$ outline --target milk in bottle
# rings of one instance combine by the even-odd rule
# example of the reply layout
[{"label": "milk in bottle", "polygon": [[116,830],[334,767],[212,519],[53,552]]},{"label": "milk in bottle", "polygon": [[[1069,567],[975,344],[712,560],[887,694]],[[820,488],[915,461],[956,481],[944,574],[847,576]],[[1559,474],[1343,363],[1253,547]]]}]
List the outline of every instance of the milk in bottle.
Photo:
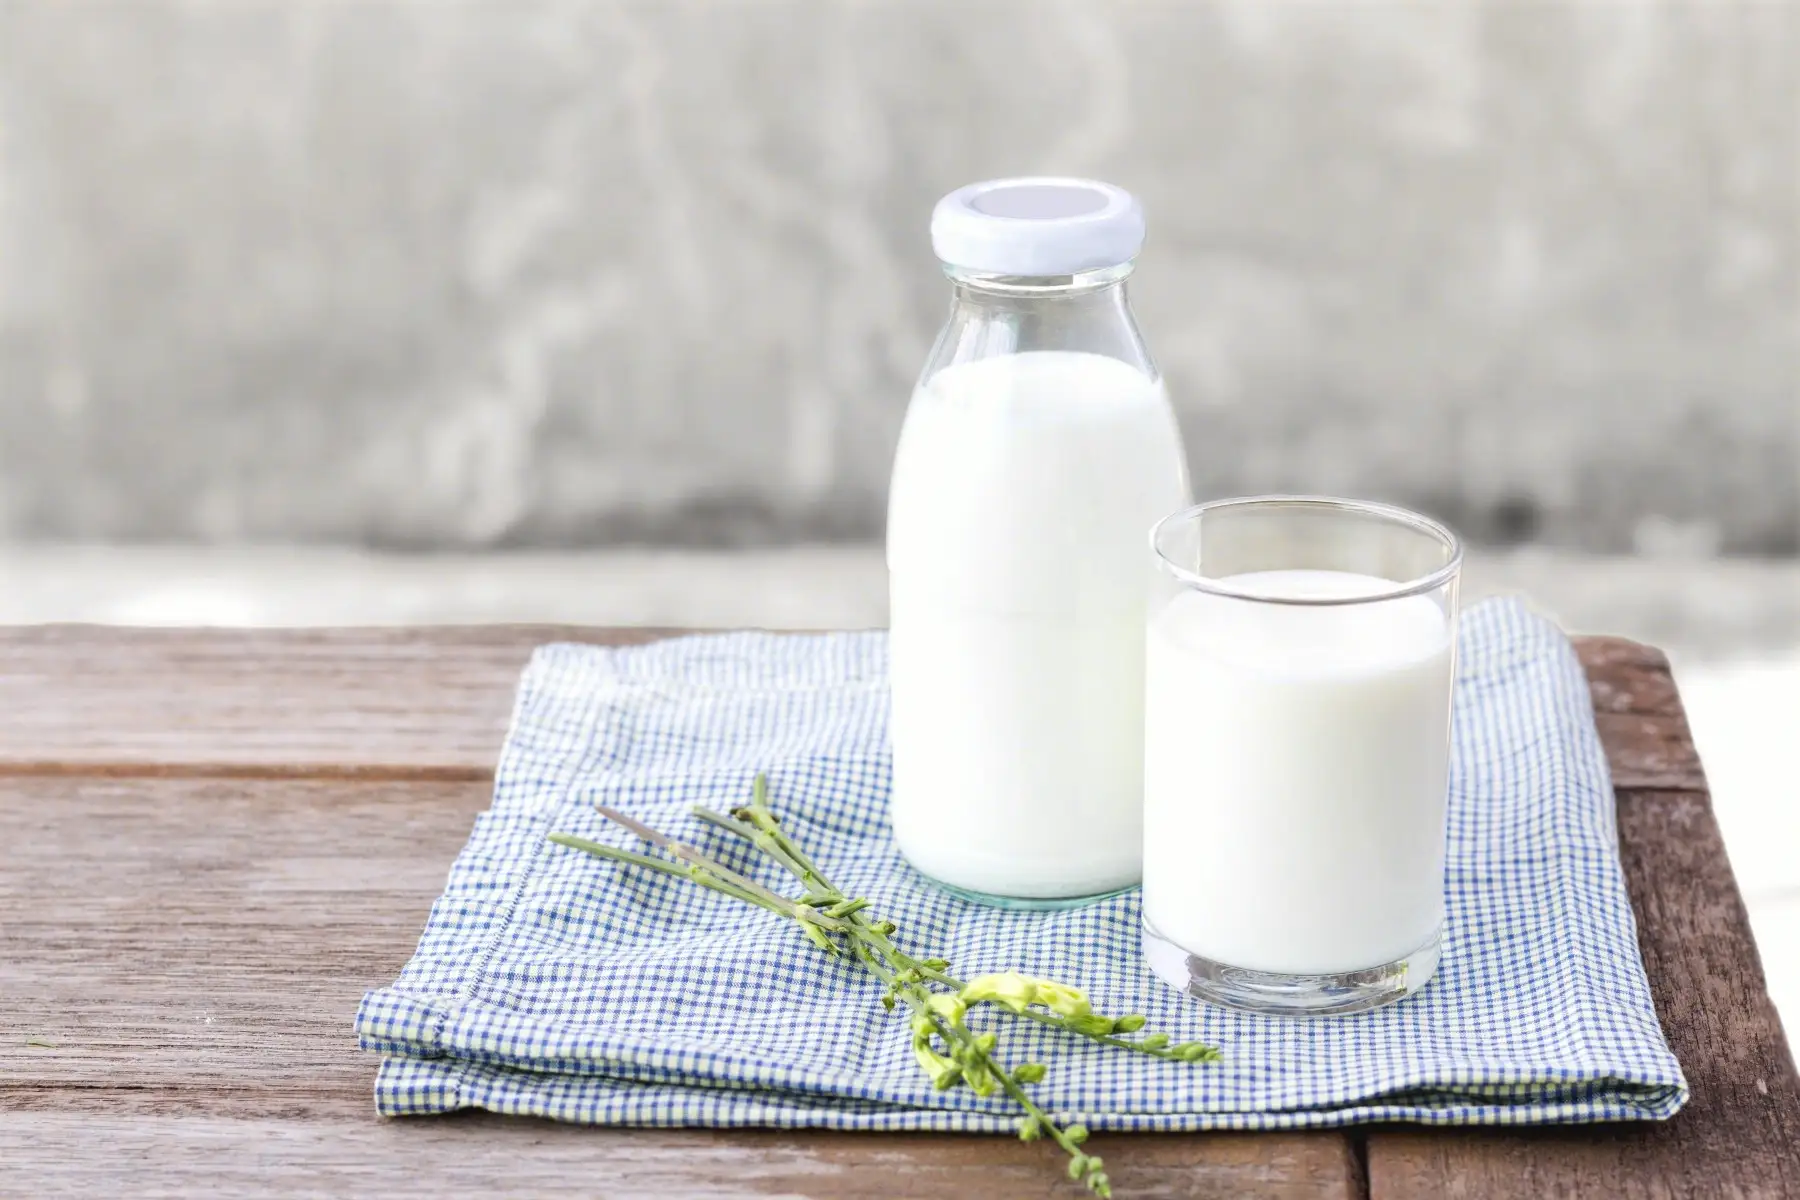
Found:
[{"label": "milk in bottle", "polygon": [[1126,301],[1126,280],[1144,237],[1139,205],[1119,188],[1084,180],[1034,179],[981,183],[946,196],[933,215],[933,242],[955,291],[950,316],[908,408],[895,462],[888,520],[892,655],[893,825],[901,852],[924,874],[951,889],[998,901],[1070,901],[1111,892],[1139,881],[1142,856],[1144,609],[1144,548],[1150,526],[1188,500],[1184,456],[1174,415]]}]

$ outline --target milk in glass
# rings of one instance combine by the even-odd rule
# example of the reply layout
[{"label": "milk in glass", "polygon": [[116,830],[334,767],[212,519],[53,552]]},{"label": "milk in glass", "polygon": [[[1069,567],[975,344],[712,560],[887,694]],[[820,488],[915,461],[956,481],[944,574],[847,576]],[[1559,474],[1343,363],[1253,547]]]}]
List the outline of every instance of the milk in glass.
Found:
[{"label": "milk in glass", "polygon": [[[1339,607],[1283,606],[1185,590],[1150,620],[1147,653],[1145,920],[1164,937],[1207,959],[1257,971],[1309,974],[1357,971],[1402,959],[1433,939],[1444,917],[1442,890],[1452,643],[1447,616],[1428,595]],[[1266,595],[1368,595],[1393,588],[1393,582],[1345,572],[1285,570],[1231,576],[1221,583]]]}]

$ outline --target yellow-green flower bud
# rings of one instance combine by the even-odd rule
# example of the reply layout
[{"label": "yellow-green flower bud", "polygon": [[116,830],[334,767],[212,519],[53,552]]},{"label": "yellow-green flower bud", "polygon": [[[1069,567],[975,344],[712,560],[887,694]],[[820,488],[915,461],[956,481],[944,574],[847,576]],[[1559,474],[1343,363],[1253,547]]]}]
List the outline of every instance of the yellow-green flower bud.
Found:
[{"label": "yellow-green flower bud", "polygon": [[1034,1063],[1025,1063],[1014,1069],[1013,1076],[1020,1084],[1031,1084],[1039,1082],[1046,1076],[1047,1070],[1044,1064]]},{"label": "yellow-green flower bud", "polygon": [[1106,1036],[1113,1032],[1113,1020],[1102,1015],[1090,1013],[1083,1013],[1067,1017],[1064,1023],[1066,1027],[1078,1033],[1091,1036]]},{"label": "yellow-green flower bud", "polygon": [[961,1027],[967,1005],[960,996],[954,993],[941,992],[932,994],[928,1001],[929,1008],[953,1027]]},{"label": "yellow-green flower bud", "polygon": [[1037,999],[1038,986],[1036,981],[1015,971],[983,975],[968,982],[959,994],[966,1003],[993,1002],[1016,1014],[1020,1013]]},{"label": "yellow-green flower bud", "polygon": [[1077,1144],[1085,1142],[1090,1134],[1086,1126],[1078,1123],[1067,1126],[1064,1131],[1069,1140]]},{"label": "yellow-green flower bud", "polygon": [[1164,1049],[1171,1043],[1168,1033],[1157,1032],[1143,1038],[1141,1044],[1147,1048],[1154,1049]]},{"label": "yellow-green flower bud", "polygon": [[1066,1017],[1085,1016],[1091,1011],[1087,1000],[1081,991],[1068,985],[1040,979],[1032,981],[1036,984],[1036,1002]]},{"label": "yellow-green flower bud", "polygon": [[1128,1014],[1117,1019],[1115,1026],[1119,1032],[1132,1033],[1142,1029],[1146,1023],[1146,1018],[1139,1014]]},{"label": "yellow-green flower bud", "polygon": [[961,1076],[962,1068],[952,1060],[936,1052],[930,1044],[929,1037],[914,1033],[913,1050],[916,1062],[926,1072],[936,1090],[944,1090],[954,1085]]},{"label": "yellow-green flower bud", "polygon": [[999,1087],[998,1082],[985,1064],[978,1059],[972,1058],[964,1069],[964,1076],[978,1096],[985,1097],[992,1095]]}]

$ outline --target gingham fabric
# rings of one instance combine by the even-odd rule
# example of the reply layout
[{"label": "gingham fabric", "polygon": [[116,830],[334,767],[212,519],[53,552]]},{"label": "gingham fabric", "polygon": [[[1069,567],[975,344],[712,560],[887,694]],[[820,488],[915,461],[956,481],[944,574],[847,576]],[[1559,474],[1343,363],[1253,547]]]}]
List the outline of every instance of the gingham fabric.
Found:
[{"label": "gingham fabric", "polygon": [[1171,1063],[1105,1048],[980,1007],[971,1020],[999,1030],[1006,1061],[1050,1064],[1034,1094],[1053,1115],[1104,1130],[1260,1129],[1398,1120],[1437,1124],[1508,1124],[1668,1118],[1688,1095],[1651,1003],[1618,859],[1612,792],[1583,674],[1564,636],[1515,601],[1481,604],[1464,616],[1455,704],[1446,947],[1437,978],[1417,997],[1371,1014],[1311,1020],[1261,1018],[1210,1007],[1178,994],[1149,974],[1140,951],[1136,892],[1064,913],[997,911],[928,888],[901,861],[887,828],[886,639],[881,633],[698,636],[622,650],[556,644],[538,649],[524,675],[490,810],[479,818],[401,978],[366,997],[355,1021],[363,1047],[383,1054],[375,1095],[382,1114],[423,1114],[469,1107],[601,1124],[1009,1131],[1015,1118],[1007,1100],[933,1089],[914,1063],[905,1017],[883,1012],[879,986],[848,961],[825,957],[785,919],[679,880],[546,843],[552,830],[644,849],[592,811],[597,800],[706,849],[768,886],[793,893],[786,876],[748,846],[691,818],[695,802],[723,810],[747,798],[754,774],[767,771],[783,825],[846,893],[873,897],[914,951],[946,957],[964,977],[1011,967],[1085,988],[1099,1012],[1146,1014],[1151,1028],[1220,1045],[1220,1065]]}]

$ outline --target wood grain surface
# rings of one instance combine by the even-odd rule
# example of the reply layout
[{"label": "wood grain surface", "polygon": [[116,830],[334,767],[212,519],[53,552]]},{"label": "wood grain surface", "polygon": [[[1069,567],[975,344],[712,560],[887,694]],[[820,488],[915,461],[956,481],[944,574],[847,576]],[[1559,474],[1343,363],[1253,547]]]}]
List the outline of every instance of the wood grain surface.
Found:
[{"label": "wood grain surface", "polygon": [[[29,1166],[30,1195],[411,1196],[565,1196],[713,1198],[767,1196],[871,1200],[984,1197],[1008,1200],[1076,1200],[1088,1194],[1063,1180],[1053,1151],[1001,1137],[816,1132],[599,1129],[472,1113],[417,1120],[254,1118],[189,1114],[0,1113],[0,1163]],[[1349,1139],[1227,1134],[1093,1138],[1091,1147],[1105,1157],[1117,1197],[1165,1200],[1356,1200],[1363,1192]]]},{"label": "wood grain surface", "polygon": [[[0,776],[0,1027],[0,1163],[32,1164],[32,1190],[99,1196],[120,1188],[227,1193],[546,1194],[572,1185],[606,1195],[713,1196],[736,1195],[1067,1197],[1055,1151],[1007,1138],[593,1130],[523,1120],[377,1119],[372,1106],[373,1057],[358,1051],[350,1020],[365,989],[390,982],[410,954],[448,868],[489,797],[486,783]],[[1266,1196],[1353,1200],[1362,1178],[1350,1137],[1339,1132],[1095,1139],[1124,1196]]]},{"label": "wood grain surface", "polygon": [[[404,961],[487,792],[519,669],[533,646],[547,640],[642,641],[656,632],[534,628],[221,632],[51,627],[0,632],[0,1194],[584,1194],[630,1196],[1073,1196],[1044,1147],[987,1137],[585,1129],[475,1115],[385,1122],[372,1115],[372,1059],[356,1051],[349,1021],[363,989],[389,981]],[[1621,845],[1657,1006],[1696,1092],[1689,1110],[1665,1125],[1471,1133],[1384,1128],[1346,1133],[1095,1138],[1123,1197],[1800,1196],[1800,1091],[1761,974],[1667,663],[1655,650],[1607,638],[1579,644],[1619,791]]]},{"label": "wood grain surface", "polygon": [[199,630],[42,626],[0,631],[0,772],[61,774],[295,776],[461,780],[490,779],[507,725],[517,676],[536,645],[562,639],[623,645],[665,636],[656,630],[602,630],[544,626],[440,627],[411,629]]}]

